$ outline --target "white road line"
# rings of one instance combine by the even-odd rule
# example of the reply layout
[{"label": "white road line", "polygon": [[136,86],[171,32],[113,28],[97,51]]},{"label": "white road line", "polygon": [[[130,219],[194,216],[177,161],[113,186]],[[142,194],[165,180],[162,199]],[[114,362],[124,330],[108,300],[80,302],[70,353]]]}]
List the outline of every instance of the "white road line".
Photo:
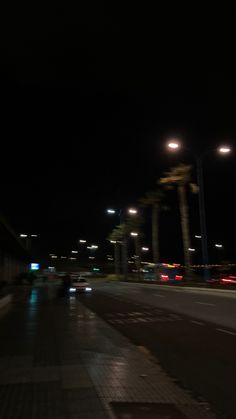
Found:
[{"label": "white road line", "polygon": [[202,302],[195,302],[195,304],[197,304],[209,306],[215,306],[215,304],[208,303]]},{"label": "white road line", "polygon": [[154,294],[154,296],[161,297],[161,298],[165,298],[165,296],[160,294]]},{"label": "white road line", "polygon": [[205,326],[205,324],[204,323],[192,320],[190,322],[194,324],[200,325],[201,326]]},{"label": "white road line", "polygon": [[230,331],[223,329],[215,329],[218,331],[228,334],[232,335],[236,335],[236,333],[234,333]]}]

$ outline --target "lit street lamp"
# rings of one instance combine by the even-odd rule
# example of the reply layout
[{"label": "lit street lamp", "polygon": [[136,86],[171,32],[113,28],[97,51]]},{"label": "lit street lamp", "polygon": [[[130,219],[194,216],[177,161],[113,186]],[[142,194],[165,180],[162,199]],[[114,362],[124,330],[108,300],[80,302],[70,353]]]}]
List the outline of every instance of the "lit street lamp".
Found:
[{"label": "lit street lamp", "polygon": [[[133,208],[129,208],[124,210],[123,208],[118,210],[113,209],[109,208],[106,212],[110,215],[118,214],[119,216],[119,224],[122,225],[125,221],[125,214],[132,216],[136,215],[138,213],[137,209]],[[122,257],[123,274],[125,278],[126,278],[128,274],[127,264],[128,256],[127,243],[127,239],[128,238],[124,237],[122,242],[122,246],[121,250],[122,254],[121,259]],[[116,244],[116,242],[114,241],[109,241],[112,243]]]},{"label": "lit street lamp", "polygon": [[220,265],[222,263],[223,251],[223,245],[219,243],[217,243],[213,246],[216,248],[217,254],[217,258]]},{"label": "lit street lamp", "polygon": [[[200,217],[201,243],[202,247],[202,262],[204,266],[204,272],[205,280],[209,279],[209,274],[207,266],[209,262],[208,254],[207,237],[206,219],[205,202],[204,193],[203,170],[202,163],[204,155],[213,150],[208,150],[201,155],[196,155],[190,148],[183,147],[192,154],[196,162],[197,172],[197,179],[199,191],[198,192],[199,215]],[[167,146],[170,150],[175,151],[182,148],[181,143],[177,140],[178,141],[173,140],[168,142]],[[217,147],[217,152],[221,154],[227,154],[231,152],[231,148],[226,145]]]}]

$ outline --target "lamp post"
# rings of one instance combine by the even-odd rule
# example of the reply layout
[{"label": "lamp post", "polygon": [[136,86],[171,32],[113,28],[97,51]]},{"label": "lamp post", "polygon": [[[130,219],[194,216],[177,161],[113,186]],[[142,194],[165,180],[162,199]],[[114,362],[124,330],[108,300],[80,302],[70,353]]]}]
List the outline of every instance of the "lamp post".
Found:
[{"label": "lamp post", "polygon": [[[118,209],[114,209],[110,208],[106,210],[107,214],[111,215],[115,215],[118,214],[119,216],[119,224],[122,225],[125,221],[125,214],[127,214],[131,216],[135,216],[138,212],[135,208],[132,207],[125,210],[123,208],[116,210]],[[123,274],[126,279],[128,275],[128,263],[127,265],[128,257],[128,252],[127,237],[124,235],[122,242],[122,258]]]},{"label": "lamp post", "polygon": [[[204,278],[205,280],[209,279],[209,271],[207,266],[209,262],[208,251],[207,237],[206,218],[205,203],[204,192],[203,169],[202,162],[203,158],[206,154],[213,150],[208,150],[201,155],[196,155],[191,149],[184,147],[187,150],[192,154],[194,158],[196,163],[198,188],[199,188],[198,195],[199,215],[200,219],[201,243],[202,247],[202,262],[204,266]],[[167,145],[170,150],[175,151],[181,148],[181,144],[178,140],[174,139],[167,144]],[[221,154],[227,154],[231,152],[231,147],[224,145],[217,148],[217,152]]]}]

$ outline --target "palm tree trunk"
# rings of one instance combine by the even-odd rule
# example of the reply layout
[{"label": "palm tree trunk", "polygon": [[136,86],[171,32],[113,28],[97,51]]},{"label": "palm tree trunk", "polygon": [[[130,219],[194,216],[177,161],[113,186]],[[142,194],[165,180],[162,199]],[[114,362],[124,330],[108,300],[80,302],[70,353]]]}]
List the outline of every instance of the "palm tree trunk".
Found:
[{"label": "palm tree trunk", "polygon": [[127,237],[125,237],[123,238],[122,247],[122,272],[124,276],[124,279],[127,279],[128,275],[128,248]]},{"label": "palm tree trunk", "polygon": [[119,243],[116,242],[114,248],[114,258],[115,270],[115,274],[118,275],[120,274],[120,254]]},{"label": "palm tree trunk", "polygon": [[138,236],[136,237],[135,238],[135,254],[136,258],[135,260],[136,268],[138,271],[138,277],[140,277],[141,263],[141,248],[140,237]]},{"label": "palm tree trunk", "polygon": [[178,184],[179,202],[181,219],[182,235],[183,240],[184,256],[184,261],[186,269],[186,273],[189,273],[189,268],[191,264],[190,251],[189,253],[190,243],[189,221],[188,213],[188,209],[185,186],[180,184],[179,186]]},{"label": "palm tree trunk", "polygon": [[154,204],[152,207],[152,240],[153,258],[153,262],[156,264],[160,263],[159,262],[160,257],[159,250],[159,206]]}]

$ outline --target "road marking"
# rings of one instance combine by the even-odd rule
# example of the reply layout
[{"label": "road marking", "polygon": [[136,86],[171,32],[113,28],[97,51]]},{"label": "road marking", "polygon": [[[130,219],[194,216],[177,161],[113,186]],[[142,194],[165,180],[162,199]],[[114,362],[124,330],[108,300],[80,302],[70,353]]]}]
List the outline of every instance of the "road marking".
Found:
[{"label": "road marking", "polygon": [[215,306],[215,304],[208,303],[202,302],[194,302],[197,304],[211,306]]},{"label": "road marking", "polygon": [[161,298],[165,298],[165,296],[160,294],[154,294],[154,296],[161,297]]},{"label": "road marking", "polygon": [[204,326],[205,324],[204,323],[192,320],[190,322],[194,324],[201,325],[199,326]]},{"label": "road marking", "polygon": [[215,329],[218,331],[228,334],[232,335],[236,335],[236,333],[223,329]]}]

